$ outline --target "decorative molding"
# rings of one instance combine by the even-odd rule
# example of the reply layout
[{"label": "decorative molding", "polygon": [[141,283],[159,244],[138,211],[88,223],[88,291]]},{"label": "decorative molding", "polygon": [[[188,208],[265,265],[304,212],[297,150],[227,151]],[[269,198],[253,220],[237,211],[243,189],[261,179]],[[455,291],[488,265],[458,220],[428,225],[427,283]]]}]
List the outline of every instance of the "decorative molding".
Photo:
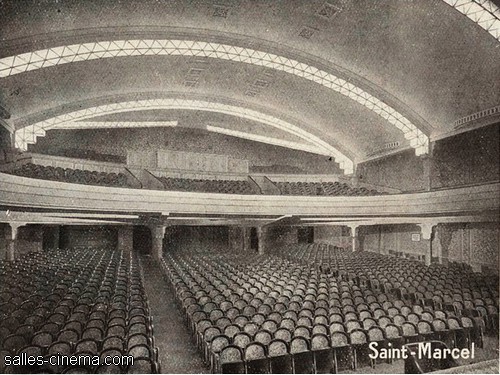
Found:
[{"label": "decorative molding", "polygon": [[15,132],[15,126],[14,126],[8,121],[0,118],[0,125],[10,132],[11,134]]},{"label": "decorative molding", "polygon": [[288,215],[303,217],[329,217],[359,219],[365,217],[375,220],[379,218],[393,219],[397,217],[399,223],[404,223],[403,217],[411,222],[412,217],[418,219],[420,223],[433,221],[439,222],[441,216],[472,216],[494,218],[491,220],[498,223],[498,210],[500,206],[500,199],[498,195],[499,183],[478,186],[421,193],[372,196],[340,197],[318,196],[244,195],[234,195],[211,193],[202,193],[137,189],[94,186],[28,178],[1,173],[0,178],[0,203],[7,208],[23,208],[51,210],[64,210],[120,214],[127,213],[150,215],[168,212],[172,215],[183,215],[196,214],[233,216],[238,215],[245,217],[271,215],[275,216]]},{"label": "decorative molding", "polygon": [[364,161],[366,161],[366,159],[379,158],[377,157],[385,156],[391,153],[398,152],[402,144],[400,141],[393,141],[395,142],[390,142],[385,144],[381,147],[379,147],[368,153]]},{"label": "decorative molding", "polygon": [[300,30],[298,34],[301,37],[305,39],[310,39],[319,29],[309,26],[303,26]]},{"label": "decorative molding", "polygon": [[332,4],[329,2],[325,2],[321,8],[316,12],[317,15],[328,20],[329,20],[335,17],[342,9],[340,5],[342,4],[336,5]]},{"label": "decorative molding", "polygon": [[500,41],[500,8],[491,1],[489,0],[442,0],[477,24],[485,30],[498,41]]},{"label": "decorative molding", "polygon": [[175,127],[178,125],[178,121],[79,121],[75,122],[71,122],[63,123],[57,126],[57,129],[80,129],[103,128],[138,128],[161,127]]},{"label": "decorative molding", "polygon": [[500,122],[500,106],[496,106],[482,111],[477,112],[459,119],[454,122],[455,125],[452,130],[436,134],[429,138],[431,142],[435,142],[446,138],[478,129],[495,124]]},{"label": "decorative molding", "polygon": [[399,141],[393,141],[395,142],[390,142],[385,144],[384,147],[384,149],[388,150],[389,149],[394,149],[398,148],[401,144],[401,142]]},{"label": "decorative molding", "polygon": [[188,87],[194,87],[198,86],[201,78],[204,73],[208,68],[210,64],[209,58],[205,57],[199,57],[189,62],[189,68],[185,77],[184,85]]},{"label": "decorative molding", "polygon": [[62,46],[29,52],[0,59],[0,78],[23,73],[28,71],[80,61],[84,61],[124,56],[149,56],[154,55],[161,56],[201,56],[245,63],[262,66],[289,73],[319,84],[353,100],[379,115],[401,131],[414,149],[417,155],[428,153],[429,138],[422,131],[407,118],[387,104],[348,81],[315,67],[283,56],[247,48],[223,44],[198,41],[159,39],[143,39],[141,40],[119,40],[94,42]]},{"label": "decorative molding", "polygon": [[212,15],[213,17],[226,18],[229,16],[231,9],[231,7],[229,6],[219,4],[215,4],[213,7],[213,11]]},{"label": "decorative molding", "polygon": [[454,129],[459,129],[463,127],[466,127],[470,122],[482,119],[482,118],[492,116],[496,114],[500,114],[500,105],[494,107],[474,113],[470,115],[463,117],[459,119],[454,122]]},{"label": "decorative molding", "polygon": [[264,68],[264,71],[259,74],[246,88],[244,93],[246,96],[255,97],[259,95],[274,83],[274,71],[270,69]]}]

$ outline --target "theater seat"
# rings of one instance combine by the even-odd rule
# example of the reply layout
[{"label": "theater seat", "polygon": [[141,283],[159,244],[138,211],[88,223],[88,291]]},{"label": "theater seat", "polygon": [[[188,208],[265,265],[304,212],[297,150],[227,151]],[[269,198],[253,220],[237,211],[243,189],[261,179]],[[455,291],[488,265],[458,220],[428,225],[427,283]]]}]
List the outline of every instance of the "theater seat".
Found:
[{"label": "theater seat", "polygon": [[[409,354],[407,360],[406,358],[404,364],[405,374],[415,374],[433,372],[458,366],[458,363],[453,359],[449,357],[441,359],[418,358],[418,347],[419,343],[405,344],[405,346]],[[443,342],[437,341],[431,341],[431,352],[438,350],[449,349]]]}]

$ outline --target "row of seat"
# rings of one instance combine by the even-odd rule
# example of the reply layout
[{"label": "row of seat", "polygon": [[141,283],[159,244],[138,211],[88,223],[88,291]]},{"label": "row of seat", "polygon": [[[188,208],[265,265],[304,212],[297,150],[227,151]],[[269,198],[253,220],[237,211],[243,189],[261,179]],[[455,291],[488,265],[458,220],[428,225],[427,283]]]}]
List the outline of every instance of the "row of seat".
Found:
[{"label": "row of seat", "polygon": [[[191,252],[166,253],[163,265],[166,277],[171,283],[193,337],[204,356],[206,362],[215,371],[257,371],[253,360],[262,364],[258,371],[275,371],[271,365],[276,357],[285,356],[291,365],[288,369],[298,372],[323,371],[376,364],[366,360],[364,353],[368,343],[377,337],[381,342],[399,345],[422,339],[440,339],[455,347],[470,347],[473,341],[481,348],[484,334],[484,321],[466,316],[455,316],[436,309],[412,304],[410,300],[396,299],[390,295],[333,275],[323,273],[314,265],[308,265],[275,255],[250,257],[232,254],[192,253]],[[294,357],[310,356],[310,362],[299,360],[296,364],[309,363],[306,367],[296,367]],[[283,350],[279,355],[270,345],[280,339]],[[318,360],[315,351],[321,349],[328,360]],[[227,364],[226,349],[231,353],[231,365]],[[230,367],[235,363],[239,363],[237,368]],[[316,341],[325,343],[322,347]],[[256,351],[261,354],[248,354]],[[261,349],[254,348],[261,345]]]},{"label": "row of seat", "polygon": [[[427,267],[423,264],[408,259],[391,257],[371,252],[352,252],[327,244],[303,244],[276,250],[283,256],[303,263],[314,264],[327,272],[331,272],[344,278],[350,278],[359,283],[369,283],[372,288],[383,289],[388,292],[393,290],[406,288],[405,293],[415,293],[422,298],[434,292],[443,297],[440,302],[448,303],[451,295],[462,294],[461,301],[484,299],[490,302],[498,298],[498,278],[474,272],[470,266],[456,263],[450,263],[446,266],[438,264],[433,264]],[[449,289],[449,295],[445,291]]]},{"label": "row of seat", "polygon": [[[134,187],[129,182],[126,175],[122,173],[110,173],[39,165],[31,163],[27,163],[18,168],[8,172],[16,175],[33,178],[83,184],[119,187]],[[226,194],[262,194],[258,187],[245,180],[197,179],[166,177],[159,177],[165,190],[193,192],[221,193]],[[384,194],[372,189],[352,187],[345,183],[335,182],[274,182],[282,195],[309,195],[332,196],[363,196]]]},{"label": "row of seat", "polygon": [[419,304],[428,309],[438,309],[455,316],[470,316],[475,318],[482,317],[488,330],[498,331],[497,325],[498,317],[498,278],[473,272],[470,266],[461,264],[451,263],[446,266],[434,264],[428,267],[419,262],[412,261],[408,259],[394,258],[370,252],[351,252],[328,244],[306,244],[279,250],[281,254],[301,262],[314,264],[320,268],[347,280],[352,280],[359,285],[366,285],[379,294],[387,293],[393,298],[400,298],[408,301],[412,304]]},{"label": "row of seat", "polygon": [[230,194],[260,194],[260,192],[247,181],[243,180],[220,180],[198,179],[177,178],[169,177],[161,177],[158,179],[163,183],[165,190],[170,190],[194,192],[221,193]]},{"label": "row of seat", "polygon": [[352,187],[345,183],[337,182],[273,182],[279,189],[282,195],[306,195],[329,196],[364,196],[379,195],[383,194],[374,189],[368,189],[364,187]]},{"label": "row of seat", "polygon": [[2,372],[43,372],[56,373],[74,371],[87,373],[115,371],[129,373],[159,372],[158,352],[155,346],[152,319],[149,312],[149,304],[142,283],[142,272],[135,255],[112,249],[81,248],[69,250],[52,250],[47,252],[29,253],[14,262],[1,262],[0,267],[2,282],[0,310],[1,315],[0,332],[0,350],[3,359],[6,355],[50,356],[56,354],[98,356],[103,359],[108,356],[133,356],[133,362],[129,360],[113,366],[96,367],[91,363],[77,368],[63,364],[55,366],[48,362],[41,366],[13,367],[2,368]]},{"label": "row of seat", "polygon": [[119,187],[132,187],[129,183],[125,174],[121,173],[112,173],[92,171],[78,169],[64,168],[60,167],[44,166],[31,163],[27,163],[18,168],[7,173],[32,178],[57,181],[82,184]]}]

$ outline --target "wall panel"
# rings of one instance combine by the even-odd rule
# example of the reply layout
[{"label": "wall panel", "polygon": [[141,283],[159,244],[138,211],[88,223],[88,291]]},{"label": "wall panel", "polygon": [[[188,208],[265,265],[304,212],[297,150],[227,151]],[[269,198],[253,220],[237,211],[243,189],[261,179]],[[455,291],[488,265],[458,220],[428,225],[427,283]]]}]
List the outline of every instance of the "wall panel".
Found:
[{"label": "wall panel", "polygon": [[113,249],[117,247],[117,228],[110,226],[95,226],[91,225],[87,226],[62,226],[60,232],[60,243],[62,248],[70,249],[76,247],[113,248]]},{"label": "wall panel", "polygon": [[431,184],[432,188],[438,188],[453,187],[495,181],[500,180],[500,145],[498,141],[500,136],[500,124],[496,124],[440,140],[435,143],[433,153],[433,160],[431,172]]},{"label": "wall panel", "polygon": [[424,162],[422,157],[415,156],[415,150],[411,149],[399,153],[382,158],[362,163],[357,166],[357,174],[359,181],[381,186],[395,188],[404,191],[421,191],[425,189],[424,168]]}]

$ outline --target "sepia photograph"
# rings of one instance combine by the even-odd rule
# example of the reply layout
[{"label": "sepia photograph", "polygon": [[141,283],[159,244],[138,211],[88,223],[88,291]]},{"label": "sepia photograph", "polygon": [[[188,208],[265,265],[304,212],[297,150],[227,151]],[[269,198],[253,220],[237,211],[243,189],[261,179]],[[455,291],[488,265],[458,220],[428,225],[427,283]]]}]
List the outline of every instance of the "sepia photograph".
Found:
[{"label": "sepia photograph", "polygon": [[500,163],[500,0],[0,0],[0,374],[211,374],[461,374],[484,373],[499,374]]}]

